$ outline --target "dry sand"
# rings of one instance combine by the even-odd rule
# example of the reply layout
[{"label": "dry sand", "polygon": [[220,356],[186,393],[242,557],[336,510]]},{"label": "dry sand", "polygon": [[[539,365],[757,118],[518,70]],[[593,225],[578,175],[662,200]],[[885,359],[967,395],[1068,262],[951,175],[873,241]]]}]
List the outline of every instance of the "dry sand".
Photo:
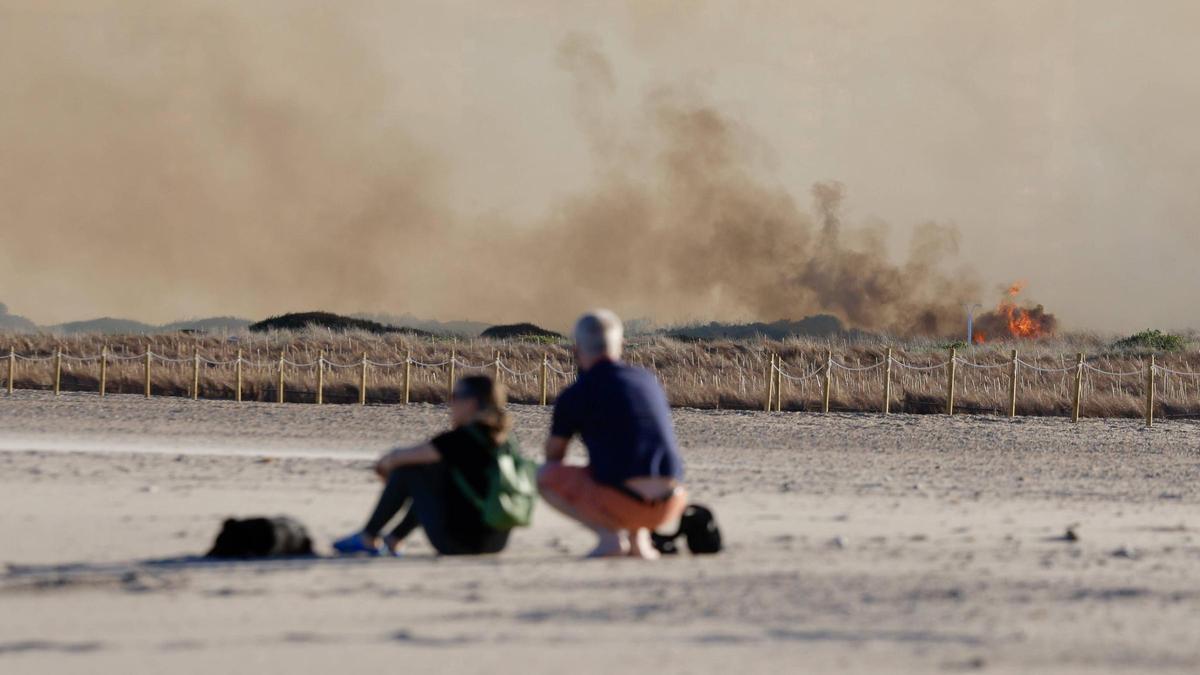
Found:
[{"label": "dry sand", "polygon": [[[306,521],[321,544],[360,525],[378,489],[366,462],[389,444],[427,437],[443,424],[444,410],[434,406],[378,407],[251,404],[21,392],[0,399],[0,560],[9,564],[0,581],[0,673],[87,673],[350,672],[628,672],[643,665],[657,672],[1131,672],[1200,670],[1200,489],[1200,424],[1176,421],[1148,431],[1133,421],[1030,419],[676,411],[694,498],[717,508],[729,550],[711,558],[683,556],[657,563],[578,560],[591,538],[544,508],[500,557],[438,560],[420,540],[403,560],[326,560],[211,564],[168,561],[204,550],[225,516],[287,513]],[[549,421],[545,409],[518,407],[519,432],[532,450]],[[1060,539],[1073,524],[1079,541]]]}]

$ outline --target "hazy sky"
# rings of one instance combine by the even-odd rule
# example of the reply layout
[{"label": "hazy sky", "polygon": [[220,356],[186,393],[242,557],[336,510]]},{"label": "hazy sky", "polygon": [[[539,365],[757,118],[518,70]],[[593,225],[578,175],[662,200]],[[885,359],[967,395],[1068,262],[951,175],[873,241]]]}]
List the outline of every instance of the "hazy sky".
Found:
[{"label": "hazy sky", "polygon": [[[791,196],[781,210],[811,212],[810,186],[820,181],[845,185],[842,221],[880,236],[898,266],[906,259],[911,228],[930,221],[959,228],[959,253],[945,260],[945,274],[971,274],[967,295],[994,304],[1000,287],[1018,279],[1070,329],[1122,330],[1200,326],[1200,221],[1200,81],[1199,4],[1192,2],[1020,1],[788,2],[209,2],[0,0],[0,298],[12,311],[45,323],[104,315],[159,321],[213,314],[261,315],[296,309],[371,310],[496,321],[534,319],[561,325],[570,306],[606,301],[605,288],[576,291],[575,264],[532,263],[531,285],[562,275],[552,301],[535,294],[507,302],[488,293],[486,275],[510,276],[498,287],[515,298],[538,241],[572,217],[581,195],[612,194],[613,172],[635,191],[658,142],[645,121],[663,95],[717,112],[736,140],[738,180],[753,175],[756,194]],[[741,298],[712,287],[684,303],[661,296],[674,282],[647,285],[645,300],[626,287],[611,300],[618,310],[712,318],[736,316]],[[740,315],[794,319],[819,307],[806,297]],[[523,247],[490,248],[503,238]]]}]

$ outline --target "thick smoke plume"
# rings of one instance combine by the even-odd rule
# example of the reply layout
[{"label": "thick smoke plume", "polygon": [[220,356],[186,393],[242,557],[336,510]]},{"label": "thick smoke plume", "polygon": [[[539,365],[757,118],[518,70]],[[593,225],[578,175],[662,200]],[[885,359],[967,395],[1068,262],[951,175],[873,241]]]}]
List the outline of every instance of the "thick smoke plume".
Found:
[{"label": "thick smoke plume", "polygon": [[[890,263],[882,230],[848,229],[841,219],[845,188],[834,181],[812,186],[812,214],[796,202],[788,190],[758,176],[755,153],[761,142],[699,97],[664,88],[645,100],[641,124],[628,132],[603,115],[614,81],[606,61],[593,42],[577,35],[564,42],[558,57],[576,79],[580,120],[591,139],[601,181],[594,190],[569,201],[533,235],[547,254],[535,268],[538,290],[526,312],[542,307],[561,307],[558,316],[568,316],[580,305],[611,304],[631,313],[660,317],[727,317],[772,320],[830,311],[858,328],[912,333],[940,333],[961,322],[960,300],[974,285],[956,286],[939,271],[956,254],[957,236],[955,229],[930,223],[918,227],[906,263]],[[643,148],[639,155],[625,148]]]},{"label": "thick smoke plume", "polygon": [[[29,298],[43,298],[77,316],[120,313],[154,319],[210,313],[258,315],[290,309],[378,310],[497,321],[529,320],[561,327],[582,308],[596,304],[661,321],[696,319],[781,319],[828,311],[862,329],[945,334],[961,322],[960,305],[978,286],[945,276],[958,248],[955,228],[931,223],[917,227],[906,259],[891,260],[883,226],[844,223],[845,187],[832,181],[808,189],[772,181],[764,141],[686,87],[663,86],[648,95],[632,121],[614,112],[612,100],[622,85],[596,39],[569,35],[553,58],[574,83],[570,101],[594,162],[592,186],[566,198],[547,198],[544,218],[528,224],[460,216],[439,180],[442,159],[419,142],[420,128],[396,128],[389,70],[357,46],[356,29],[316,5],[289,5],[271,17],[236,3],[187,6],[125,3],[79,20],[41,23],[38,16],[10,8],[0,26],[0,76],[12,93],[0,106],[0,207],[5,224],[1,281],[24,301],[22,313],[37,314]],[[286,16],[286,29],[248,31]]]}]

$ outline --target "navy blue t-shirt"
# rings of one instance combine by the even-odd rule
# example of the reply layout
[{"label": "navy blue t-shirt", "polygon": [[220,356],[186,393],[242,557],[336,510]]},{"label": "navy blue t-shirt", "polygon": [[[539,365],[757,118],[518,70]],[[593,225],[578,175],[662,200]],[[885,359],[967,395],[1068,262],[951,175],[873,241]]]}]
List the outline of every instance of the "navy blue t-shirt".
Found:
[{"label": "navy blue t-shirt", "polygon": [[634,477],[668,477],[681,479],[683,470],[666,395],[651,372],[618,362],[602,361],[580,375],[578,381],[561,393],[555,405],[551,432],[553,436],[570,438],[579,433],[588,450],[590,471],[594,480],[605,485],[617,486]]}]

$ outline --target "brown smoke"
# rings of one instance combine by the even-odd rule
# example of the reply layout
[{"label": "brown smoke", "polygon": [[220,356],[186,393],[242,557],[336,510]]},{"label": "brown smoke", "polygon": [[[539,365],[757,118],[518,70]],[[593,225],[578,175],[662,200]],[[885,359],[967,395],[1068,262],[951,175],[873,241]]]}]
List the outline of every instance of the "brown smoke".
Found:
[{"label": "brown smoke", "polygon": [[442,241],[445,213],[438,183],[438,163],[389,119],[393,108],[378,65],[363,52],[344,16],[314,3],[275,4],[200,2],[87,2],[55,10],[16,2],[0,10],[0,79],[9,91],[0,106],[0,202],[4,224],[4,288],[27,290],[18,312],[61,319],[120,313],[161,320],[204,313],[261,314],[304,307],[365,308],[397,304],[429,272],[406,264]]},{"label": "brown smoke", "polygon": [[[958,251],[955,228],[931,223],[917,227],[907,260],[892,262],[881,229],[844,223],[845,187],[833,181],[813,185],[811,213],[771,177],[765,142],[687,87],[661,86],[647,95],[633,121],[610,110],[621,84],[595,38],[569,35],[553,59],[572,78],[575,116],[588,142],[594,178],[590,188],[548,204],[545,219],[527,224],[457,215],[439,179],[444,169],[436,151],[420,143],[420,128],[397,129],[392,74],[357,45],[356,29],[319,4],[285,4],[270,11],[214,2],[172,7],[148,2],[66,11],[59,16],[7,8],[0,22],[0,78],[14,95],[0,107],[0,207],[5,225],[2,278],[7,299],[20,313],[84,316],[114,313],[161,319],[206,313],[259,315],[291,309],[376,310],[499,321],[530,320],[560,327],[586,306],[607,305],[627,315],[659,319],[777,319],[832,312],[856,327],[905,333],[946,333],[961,322],[960,305],[978,286],[951,282],[942,270]],[[31,297],[55,307],[31,307]]]},{"label": "brown smoke", "polygon": [[615,85],[609,64],[592,39],[573,35],[563,42],[558,60],[574,77],[580,121],[591,142],[600,180],[592,190],[568,201],[523,244],[546,254],[528,263],[534,289],[526,292],[525,316],[550,309],[552,319],[563,320],[584,305],[609,304],[629,314],[675,319],[686,317],[764,319],[795,318],[819,312],[835,313],[854,327],[909,333],[944,333],[961,323],[961,301],[976,289],[973,282],[953,284],[940,270],[958,252],[955,228],[929,223],[917,228],[906,263],[890,263],[884,239],[871,229],[850,229],[841,221],[845,187],[833,181],[811,187],[817,222],[795,202],[787,190],[756,174],[758,139],[697,96],[663,88],[646,99],[642,119],[631,131],[614,124],[602,113]]}]

